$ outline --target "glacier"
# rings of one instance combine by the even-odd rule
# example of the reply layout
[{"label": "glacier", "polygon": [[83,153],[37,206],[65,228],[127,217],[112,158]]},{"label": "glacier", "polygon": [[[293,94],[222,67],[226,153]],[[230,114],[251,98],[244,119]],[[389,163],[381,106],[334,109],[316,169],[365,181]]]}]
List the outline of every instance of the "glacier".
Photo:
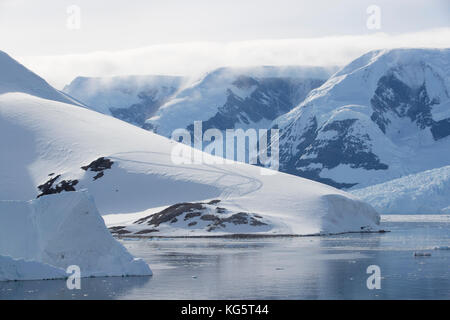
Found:
[{"label": "glacier", "polygon": [[352,190],[351,193],[363,200],[369,203],[379,212],[383,214],[450,214],[450,165],[445,167],[429,170],[415,174],[409,175],[383,183],[360,189]]}]

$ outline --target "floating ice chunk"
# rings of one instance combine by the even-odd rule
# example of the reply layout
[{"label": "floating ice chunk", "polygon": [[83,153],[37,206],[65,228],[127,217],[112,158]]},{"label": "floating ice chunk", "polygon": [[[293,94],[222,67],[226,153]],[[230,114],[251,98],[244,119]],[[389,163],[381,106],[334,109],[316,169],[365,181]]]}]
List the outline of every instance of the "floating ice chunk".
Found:
[{"label": "floating ice chunk", "polygon": [[436,246],[435,248],[434,246],[434,250],[450,250],[450,246]]},{"label": "floating ice chunk", "polygon": [[[0,270],[7,270],[8,280],[21,280],[25,278],[35,278],[48,279],[62,276],[61,269],[64,273],[68,266],[76,265],[80,268],[82,277],[101,276],[125,276],[152,275],[151,270],[143,260],[136,259],[110,234],[97,210],[93,200],[84,192],[71,192],[54,195],[45,196],[33,201],[0,201],[0,255],[11,257],[14,260],[3,258],[0,262]],[[21,269],[26,271],[21,275]],[[15,268],[17,274],[12,273]],[[36,273],[31,272],[34,268]]]},{"label": "floating ice chunk", "polygon": [[28,280],[51,279],[60,279],[68,277],[63,269],[54,267],[47,264],[42,263],[34,261],[28,261],[21,259],[15,259],[8,256],[0,256],[0,281],[21,280]]}]

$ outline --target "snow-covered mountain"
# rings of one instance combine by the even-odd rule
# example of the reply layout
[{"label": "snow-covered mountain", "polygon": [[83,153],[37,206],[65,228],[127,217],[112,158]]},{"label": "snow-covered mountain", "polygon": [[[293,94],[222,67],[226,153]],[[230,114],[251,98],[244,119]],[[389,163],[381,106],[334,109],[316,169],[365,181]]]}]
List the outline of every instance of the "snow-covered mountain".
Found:
[{"label": "snow-covered mountain", "polygon": [[380,184],[352,191],[354,195],[369,203],[381,213],[386,214],[450,214],[450,165],[445,167],[429,170],[415,174],[410,175]]},{"label": "snow-covered mountain", "polygon": [[4,52],[0,51],[0,94],[11,92],[21,92],[47,99],[67,103],[78,105],[82,105],[80,103],[63,93],[57,90],[50,85],[43,79],[19,63]]},{"label": "snow-covered mountain", "polygon": [[281,67],[262,66],[264,67],[234,68],[228,67],[215,70],[207,74],[199,80],[183,89],[159,109],[157,113],[148,120],[145,127],[163,136],[170,137],[175,129],[192,129],[194,121],[203,121],[203,131],[213,127],[222,130],[240,128],[267,128],[274,119],[290,110],[301,102],[311,90],[321,85],[331,74],[336,68],[306,67],[291,66]]},{"label": "snow-covered mountain", "polygon": [[450,91],[450,49],[396,49],[371,51],[352,62],[334,75],[320,87],[312,91],[306,99],[297,107],[274,121],[274,126],[281,128],[280,155],[280,169],[285,172],[309,178],[342,188],[359,188],[398,178],[402,176],[450,164]]},{"label": "snow-covered mountain", "polygon": [[183,85],[186,81],[184,77],[170,76],[147,75],[149,76],[124,76],[97,78],[83,77],[77,77],[68,85],[62,90],[67,94],[81,101],[91,109],[102,113],[110,115],[138,126],[142,126],[149,117],[153,116],[160,106],[167,102]]},{"label": "snow-covered mountain", "polygon": [[[223,159],[212,156],[106,115],[84,108],[19,92],[9,92],[0,95],[0,150],[4,150],[0,159],[0,200],[27,200],[61,193],[86,190],[92,195],[101,214],[131,214],[139,216],[130,232],[135,232],[165,235],[213,235],[231,233],[309,234],[376,230],[380,218],[373,208],[350,194],[316,182],[281,173],[268,174],[269,169],[233,162],[223,164]],[[201,163],[189,163],[193,159],[202,159]]]}]

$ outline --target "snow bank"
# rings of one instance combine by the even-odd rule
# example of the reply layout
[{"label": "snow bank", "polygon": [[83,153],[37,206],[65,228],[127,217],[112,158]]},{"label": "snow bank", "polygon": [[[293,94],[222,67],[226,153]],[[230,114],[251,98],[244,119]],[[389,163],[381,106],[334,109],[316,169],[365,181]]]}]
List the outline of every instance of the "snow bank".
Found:
[{"label": "snow bank", "polygon": [[58,278],[62,276],[61,271],[72,265],[80,266],[82,277],[99,276],[119,276],[152,275],[151,270],[144,261],[132,257],[122,245],[113,238],[106,228],[103,221],[98,212],[92,199],[84,192],[73,192],[47,196],[29,202],[17,201],[0,201],[0,256],[10,256],[0,258],[0,279],[13,280],[43,278]]},{"label": "snow bank", "polygon": [[450,214],[450,166],[446,166],[441,168],[425,171],[420,173],[407,176],[380,184],[361,189],[354,190],[350,193],[369,203],[382,214]]}]

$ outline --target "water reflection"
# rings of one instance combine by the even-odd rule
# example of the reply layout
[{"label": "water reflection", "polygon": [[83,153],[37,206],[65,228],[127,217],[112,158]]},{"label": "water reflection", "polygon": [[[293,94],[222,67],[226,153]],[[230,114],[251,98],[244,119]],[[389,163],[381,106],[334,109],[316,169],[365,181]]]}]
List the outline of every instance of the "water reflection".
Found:
[{"label": "water reflection", "polygon": [[109,277],[107,278],[85,278],[81,279],[81,290],[68,290],[66,284],[65,280],[24,281],[4,282],[0,282],[0,299],[12,299],[17,300],[32,299],[34,300],[45,299],[111,299],[121,297],[131,293],[133,289],[146,286],[152,277]]},{"label": "water reflection", "polygon": [[[384,234],[355,234],[325,237],[254,239],[241,240],[225,239],[168,239],[133,241],[123,241],[124,245],[136,256],[141,257],[150,264],[154,273],[153,277],[83,279],[81,291],[68,291],[64,281],[43,281],[0,283],[0,298],[17,299],[216,299],[421,299],[450,299],[450,251],[433,251],[431,257],[419,259],[412,256],[415,250],[429,250],[436,246],[450,245],[450,223],[419,223],[387,222],[384,227],[394,232]],[[380,265],[382,276],[382,290],[369,290],[365,284],[369,275],[365,272],[369,265]]]}]

